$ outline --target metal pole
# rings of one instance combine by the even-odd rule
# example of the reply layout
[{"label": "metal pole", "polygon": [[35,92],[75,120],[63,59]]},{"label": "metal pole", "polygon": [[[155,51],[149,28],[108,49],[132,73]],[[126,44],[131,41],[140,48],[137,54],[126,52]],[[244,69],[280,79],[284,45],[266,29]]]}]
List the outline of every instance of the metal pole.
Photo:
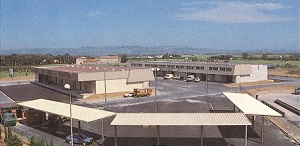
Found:
[{"label": "metal pole", "polygon": [[117,146],[117,128],[115,124],[114,128],[115,132],[115,146]]},{"label": "metal pole", "polygon": [[102,146],[104,143],[104,119],[102,119]]},{"label": "metal pole", "polygon": [[262,116],[262,120],[261,131],[261,143],[263,143],[263,136],[264,122],[264,116]]},{"label": "metal pole", "polygon": [[80,135],[81,131],[81,123],[79,119],[78,121],[78,132]]},{"label": "metal pole", "polygon": [[155,71],[155,96],[156,108],[155,106],[156,110],[156,113],[158,113],[158,107],[157,94],[157,68],[153,71]]},{"label": "metal pole", "polygon": [[206,90],[205,95],[208,95],[208,69],[207,60],[205,64],[206,64]]},{"label": "metal pole", "polygon": [[72,100],[71,93],[71,89],[70,87],[69,92],[70,106],[70,123],[71,137],[71,145],[73,146],[73,127],[72,129],[73,124],[72,121],[73,123],[72,116]]},{"label": "metal pole", "polygon": [[106,68],[104,68],[104,83],[105,97],[105,108],[107,104],[106,91]]},{"label": "metal pole", "polygon": [[247,146],[247,124],[245,127],[245,146]]},{"label": "metal pole", "polygon": [[255,120],[255,116],[252,116],[252,133],[254,133],[254,127],[255,123],[254,125]]},{"label": "metal pole", "polygon": [[188,58],[184,58],[186,59],[186,89],[188,87],[188,83],[187,79],[188,75]]},{"label": "metal pole", "polygon": [[204,141],[203,136],[203,125],[200,126],[201,132],[201,146],[203,146]]},{"label": "metal pole", "polygon": [[157,146],[160,146],[160,129],[158,124],[157,127]]}]

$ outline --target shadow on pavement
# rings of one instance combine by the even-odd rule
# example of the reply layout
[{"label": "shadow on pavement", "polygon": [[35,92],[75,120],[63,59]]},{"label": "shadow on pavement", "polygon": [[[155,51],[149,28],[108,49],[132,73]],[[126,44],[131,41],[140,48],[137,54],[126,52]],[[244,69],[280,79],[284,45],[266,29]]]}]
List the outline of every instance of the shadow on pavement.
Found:
[{"label": "shadow on pavement", "polygon": [[[157,140],[156,138],[136,137],[119,137],[118,136],[117,141],[118,146],[156,146],[157,144]],[[160,138],[160,145],[163,146],[199,146],[201,142],[201,139],[199,138],[179,138],[173,137],[175,138]],[[204,138],[204,142],[203,145],[206,146],[229,146],[223,138]],[[115,140],[114,137],[108,137],[104,143],[104,145],[111,146],[115,144],[114,141]]]},{"label": "shadow on pavement", "polygon": [[[245,126],[218,126],[218,128],[224,138],[245,138]],[[247,137],[250,138],[260,138],[260,137],[256,132],[252,133],[252,129],[249,125],[247,128]]]}]

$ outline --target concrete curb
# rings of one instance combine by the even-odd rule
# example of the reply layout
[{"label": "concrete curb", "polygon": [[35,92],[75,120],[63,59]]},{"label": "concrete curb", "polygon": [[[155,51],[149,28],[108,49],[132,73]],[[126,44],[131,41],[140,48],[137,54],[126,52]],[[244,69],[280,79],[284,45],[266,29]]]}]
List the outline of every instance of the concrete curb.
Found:
[{"label": "concrete curb", "polygon": [[300,140],[299,140],[292,135],[291,136],[291,132],[287,131],[283,128],[276,124],[275,120],[270,118],[266,116],[266,119],[279,129],[281,131],[289,138],[294,140],[299,146],[300,144]]}]

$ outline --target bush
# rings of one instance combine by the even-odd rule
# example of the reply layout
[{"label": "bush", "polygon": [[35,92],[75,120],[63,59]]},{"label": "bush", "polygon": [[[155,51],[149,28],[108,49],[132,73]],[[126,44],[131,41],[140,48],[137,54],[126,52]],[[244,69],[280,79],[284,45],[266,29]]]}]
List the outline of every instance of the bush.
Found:
[{"label": "bush", "polygon": [[12,129],[8,128],[8,139],[6,139],[6,145],[9,146],[22,146],[23,145],[22,140],[19,136],[15,135],[13,135],[11,130]]}]

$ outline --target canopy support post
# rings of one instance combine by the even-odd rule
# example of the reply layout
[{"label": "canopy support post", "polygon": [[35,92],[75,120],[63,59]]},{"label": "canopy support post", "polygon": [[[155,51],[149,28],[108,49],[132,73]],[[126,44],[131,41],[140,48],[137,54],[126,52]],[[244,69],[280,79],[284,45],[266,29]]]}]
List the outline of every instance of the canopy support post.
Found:
[{"label": "canopy support post", "polygon": [[115,146],[117,146],[117,126],[115,124],[114,128],[115,132]]},{"label": "canopy support post", "polygon": [[247,146],[247,125],[245,125],[245,146]]},{"label": "canopy support post", "polygon": [[203,142],[204,144],[203,140],[204,142],[203,135],[203,125],[200,126],[201,132],[201,146],[203,146]]},{"label": "canopy support post", "polygon": [[261,131],[261,143],[263,143],[263,137],[264,123],[264,116],[262,116],[262,120]]}]

